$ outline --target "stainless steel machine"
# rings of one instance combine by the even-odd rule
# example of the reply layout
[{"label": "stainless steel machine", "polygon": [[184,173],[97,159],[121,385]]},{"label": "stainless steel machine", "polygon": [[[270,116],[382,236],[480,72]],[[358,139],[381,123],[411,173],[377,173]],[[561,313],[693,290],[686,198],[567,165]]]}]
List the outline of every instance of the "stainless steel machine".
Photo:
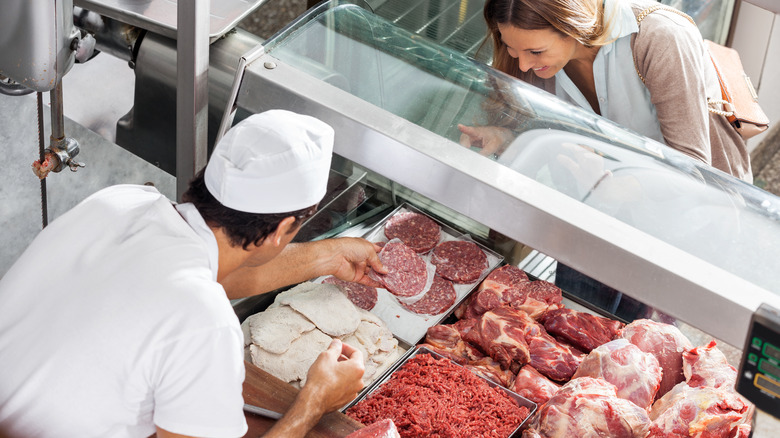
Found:
[{"label": "stainless steel machine", "polygon": [[[497,72],[463,53],[468,51],[431,40],[354,3],[336,0],[319,4],[266,42],[235,27],[237,22],[262,2],[238,2],[230,14],[212,13],[209,36],[208,143],[213,144],[230,126],[249,114],[279,107],[319,117],[336,129],[334,172],[349,181],[344,191],[352,190],[356,181],[371,190],[359,209],[332,222],[323,232],[307,236],[314,239],[368,226],[384,211],[405,202],[452,225],[543,278],[553,277],[555,262],[563,263],[645,305],[650,312],[662,313],[743,351],[742,385],[753,386],[758,395],[742,391],[763,407],[778,403],[780,385],[777,325],[767,323],[780,307],[780,276],[775,264],[780,258],[780,199],[597,116],[566,104],[546,93]],[[170,21],[170,1],[75,0],[75,23],[97,39],[96,49],[126,59],[136,74],[135,107],[118,123],[116,143],[177,176],[176,107],[178,42],[175,21]],[[513,140],[501,154],[489,157],[459,145],[459,124],[502,127],[511,132]],[[29,89],[24,72],[10,72],[6,66],[13,63],[2,50],[0,74]],[[63,55],[53,79],[66,74],[73,50],[62,37]],[[528,265],[529,253],[549,261],[541,270]],[[328,203],[317,216],[338,216]],[[754,338],[761,338],[761,355],[750,349]],[[0,29],[0,50],[11,40]]]}]

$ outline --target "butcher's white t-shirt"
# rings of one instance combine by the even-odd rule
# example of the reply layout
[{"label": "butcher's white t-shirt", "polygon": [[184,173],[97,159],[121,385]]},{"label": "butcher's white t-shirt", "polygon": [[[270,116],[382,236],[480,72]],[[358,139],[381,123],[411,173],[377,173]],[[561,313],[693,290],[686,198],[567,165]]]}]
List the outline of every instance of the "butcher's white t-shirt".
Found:
[{"label": "butcher's white t-shirt", "polygon": [[195,209],[181,204],[181,215],[168,199],[151,187],[124,185],[102,189],[47,226],[0,281],[0,430],[11,436],[36,437],[146,437],[155,432],[155,425],[178,434],[206,437],[240,437],[248,430],[242,410],[242,384],[244,377],[242,338],[239,322],[222,287],[216,281],[216,240]]}]

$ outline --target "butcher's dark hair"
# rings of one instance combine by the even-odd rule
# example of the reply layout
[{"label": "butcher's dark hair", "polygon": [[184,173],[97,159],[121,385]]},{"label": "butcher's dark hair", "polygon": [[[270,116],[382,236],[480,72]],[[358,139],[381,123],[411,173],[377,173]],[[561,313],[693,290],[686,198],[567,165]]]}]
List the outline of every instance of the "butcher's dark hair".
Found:
[{"label": "butcher's dark hair", "polygon": [[233,246],[240,246],[246,251],[251,244],[260,245],[264,239],[275,231],[282,220],[291,216],[295,217],[294,227],[296,227],[316,212],[317,205],[300,210],[284,213],[264,214],[248,213],[232,209],[221,204],[209,191],[205,184],[204,169],[199,172],[190,182],[187,190],[182,196],[182,201],[192,203],[209,226],[221,228]]}]

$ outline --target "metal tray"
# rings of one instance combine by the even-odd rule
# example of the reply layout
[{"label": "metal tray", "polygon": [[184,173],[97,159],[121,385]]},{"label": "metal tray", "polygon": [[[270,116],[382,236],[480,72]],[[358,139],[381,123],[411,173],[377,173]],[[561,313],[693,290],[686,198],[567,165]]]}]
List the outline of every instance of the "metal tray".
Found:
[{"label": "metal tray", "polygon": [[[415,345],[425,337],[428,328],[439,323],[451,314],[485,277],[490,272],[502,263],[503,257],[478,242],[474,241],[487,256],[488,260],[488,266],[479,278],[472,283],[464,284],[453,284],[456,292],[456,299],[454,304],[447,310],[437,315],[424,315],[411,312],[402,307],[393,294],[382,288],[377,288],[378,294],[378,300],[376,306],[370,311],[378,316],[385,322],[396,337],[410,345]],[[408,204],[404,203],[391,212],[364,235],[367,240],[374,242],[383,242],[388,241],[383,231],[386,221],[398,212],[412,212],[424,214],[432,219],[440,225],[442,234],[441,241],[456,239],[460,240],[469,239],[467,235]],[[430,253],[421,257],[429,263]]]},{"label": "metal tray", "polygon": [[[367,388],[362,391],[356,398],[340,411],[344,413],[350,408],[367,397],[393,376],[393,374],[412,358],[419,354],[429,354],[439,358],[445,358],[455,364],[461,366],[455,362],[424,347],[415,347],[407,352],[395,365],[388,369],[384,375]],[[476,376],[486,382],[492,387],[496,387],[503,391],[511,398],[516,401],[519,406],[529,408],[529,413],[525,420],[510,434],[510,438],[516,438],[521,436],[521,432],[525,426],[529,419],[533,417],[537,409],[537,404],[492,381],[481,376]]]}]

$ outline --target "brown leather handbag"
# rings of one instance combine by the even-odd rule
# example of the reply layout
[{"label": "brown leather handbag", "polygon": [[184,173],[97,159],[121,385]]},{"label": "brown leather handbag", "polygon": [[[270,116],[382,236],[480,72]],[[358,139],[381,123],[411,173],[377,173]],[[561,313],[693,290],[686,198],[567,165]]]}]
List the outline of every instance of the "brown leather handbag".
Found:
[{"label": "brown leather handbag", "polygon": [[736,50],[705,40],[720,82],[722,96],[722,100],[710,100],[710,110],[714,112],[713,104],[721,104],[724,110],[717,112],[725,116],[741,135],[746,140],[768,129],[769,119],[759,105],[757,95],[750,79],[745,73],[738,53]]},{"label": "brown leather handbag", "polygon": [[[726,117],[739,133],[746,140],[768,129],[769,119],[759,105],[757,95],[750,79],[745,73],[737,51],[705,39],[706,44],[719,79],[721,89],[722,99],[708,99],[708,108],[710,112]],[[675,13],[686,18],[695,25],[694,20],[686,14],[678,10],[662,4],[658,4],[646,8],[637,15],[638,25],[649,14],[660,9]],[[644,78],[637,69],[640,78],[644,82]]]}]

